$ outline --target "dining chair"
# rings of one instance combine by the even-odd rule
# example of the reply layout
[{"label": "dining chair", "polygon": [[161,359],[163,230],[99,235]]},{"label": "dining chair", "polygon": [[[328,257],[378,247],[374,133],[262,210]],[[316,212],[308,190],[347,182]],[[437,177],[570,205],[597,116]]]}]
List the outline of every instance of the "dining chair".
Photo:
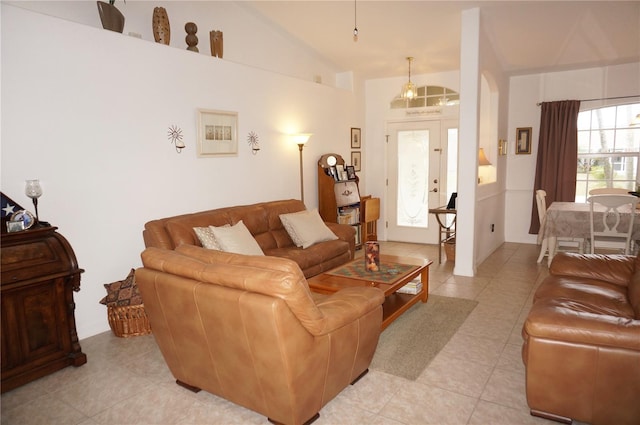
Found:
[{"label": "dining chair", "polygon": [[600,248],[610,250],[618,250],[625,254],[630,254],[632,247],[632,236],[636,212],[636,207],[638,203],[638,196],[628,195],[594,195],[588,198],[590,205],[590,234],[591,253],[595,253],[596,248]]},{"label": "dining chair", "polygon": [[[585,238],[567,237],[557,237],[555,251],[576,251],[580,253],[584,253]],[[541,189],[536,191],[536,202],[539,219],[542,231],[542,225],[547,212],[546,201],[546,191]],[[548,238],[544,238],[541,244],[541,248],[537,263],[541,263],[544,257],[549,254]]]},{"label": "dining chair", "polygon": [[616,195],[626,195],[630,194],[628,189],[618,188],[595,188],[597,189],[592,189],[589,191],[589,195],[615,194]]}]

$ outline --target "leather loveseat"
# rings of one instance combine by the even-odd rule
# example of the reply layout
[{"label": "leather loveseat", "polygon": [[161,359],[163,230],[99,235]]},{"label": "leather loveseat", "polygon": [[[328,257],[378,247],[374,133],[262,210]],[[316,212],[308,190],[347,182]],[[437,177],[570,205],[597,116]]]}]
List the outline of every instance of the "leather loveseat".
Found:
[{"label": "leather loveseat", "polygon": [[330,295],[311,294],[305,278],[296,263],[289,259],[235,254],[182,244],[174,250],[148,248],[141,254],[144,267],[136,270],[135,276],[156,341],[171,372],[179,384],[196,391],[202,389],[267,416],[272,422],[297,425],[313,419],[323,406],[367,371],[376,349],[381,328],[383,292],[376,288],[360,287],[347,288]]},{"label": "leather loveseat", "polygon": [[229,207],[164,218],[147,222],[143,231],[143,236],[146,247],[155,247],[167,249],[173,249],[182,244],[202,246],[193,227],[234,225],[242,220],[266,256],[286,257],[297,263],[307,278],[339,266],[353,259],[355,254],[355,231],[352,226],[326,222],[325,225],[339,238],[336,240],[324,241],[304,249],[297,247],[283,226],[279,215],[298,212],[306,210],[304,203],[298,200],[280,200],[249,205]]},{"label": "leather loveseat", "polygon": [[526,389],[527,401],[533,415],[566,422],[575,420],[595,425],[640,425],[640,256],[559,253],[554,258],[550,268],[550,275],[541,283],[534,296],[533,304],[523,327],[524,342],[522,355],[526,368]]}]

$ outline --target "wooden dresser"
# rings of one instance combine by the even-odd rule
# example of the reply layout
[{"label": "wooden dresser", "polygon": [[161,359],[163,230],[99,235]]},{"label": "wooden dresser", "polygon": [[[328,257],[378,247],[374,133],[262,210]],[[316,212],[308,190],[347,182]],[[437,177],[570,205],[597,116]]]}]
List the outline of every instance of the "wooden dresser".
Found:
[{"label": "wooden dresser", "polygon": [[5,392],[70,365],[77,366],[85,364],[87,359],[80,347],[75,324],[73,291],[80,290],[80,274],[84,271],[78,267],[75,255],[67,240],[56,231],[56,227],[46,226],[13,233],[3,233],[0,239],[1,251],[1,393]]}]

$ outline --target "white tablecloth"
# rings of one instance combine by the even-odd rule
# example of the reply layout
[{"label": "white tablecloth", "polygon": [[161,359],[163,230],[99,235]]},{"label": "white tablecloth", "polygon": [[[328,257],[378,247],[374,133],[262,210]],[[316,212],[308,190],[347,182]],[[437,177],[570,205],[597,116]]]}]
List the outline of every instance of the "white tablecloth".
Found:
[{"label": "white tablecloth", "polygon": [[[538,235],[538,241],[540,244],[545,237],[549,242],[549,262],[555,253],[556,238],[561,237],[590,238],[590,203],[562,202],[553,202],[547,210]],[[634,228],[632,240],[640,240],[640,220],[636,219],[634,223]],[[627,214],[623,214],[620,225],[625,228],[631,216],[628,210]],[[604,212],[604,207],[596,205],[596,211]],[[596,226],[596,230],[602,230],[602,228]]]}]

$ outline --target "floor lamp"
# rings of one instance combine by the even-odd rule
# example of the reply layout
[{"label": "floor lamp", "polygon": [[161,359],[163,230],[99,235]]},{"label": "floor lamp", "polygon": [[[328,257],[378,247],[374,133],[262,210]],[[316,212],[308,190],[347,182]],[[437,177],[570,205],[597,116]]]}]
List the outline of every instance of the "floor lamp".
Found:
[{"label": "floor lamp", "polygon": [[298,145],[299,151],[300,180],[300,187],[301,195],[300,193],[301,200],[304,204],[304,192],[303,169],[303,156],[302,152],[304,146],[310,138],[311,134],[297,134],[293,136],[294,142]]}]

